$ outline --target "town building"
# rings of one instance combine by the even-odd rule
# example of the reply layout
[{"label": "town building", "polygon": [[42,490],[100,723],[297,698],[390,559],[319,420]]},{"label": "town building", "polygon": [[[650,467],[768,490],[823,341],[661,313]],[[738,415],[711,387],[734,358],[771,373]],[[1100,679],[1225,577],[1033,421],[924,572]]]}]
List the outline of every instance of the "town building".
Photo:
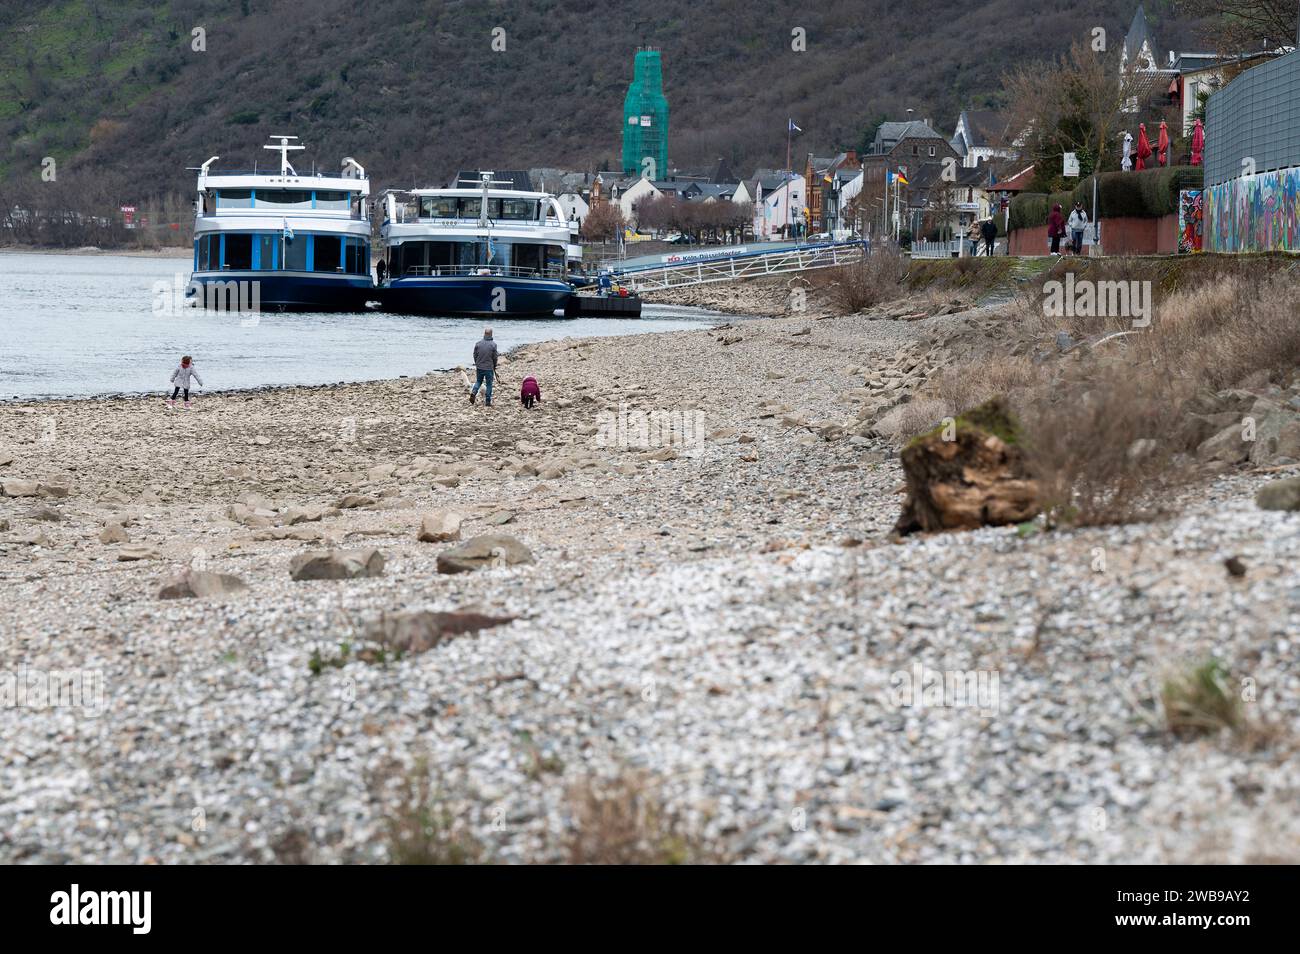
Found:
[{"label": "town building", "polygon": [[961,111],[950,144],[965,167],[974,168],[985,162],[998,159],[1010,159],[1015,157],[1014,139],[1018,138],[1008,130],[1008,117],[998,111],[969,109]]}]

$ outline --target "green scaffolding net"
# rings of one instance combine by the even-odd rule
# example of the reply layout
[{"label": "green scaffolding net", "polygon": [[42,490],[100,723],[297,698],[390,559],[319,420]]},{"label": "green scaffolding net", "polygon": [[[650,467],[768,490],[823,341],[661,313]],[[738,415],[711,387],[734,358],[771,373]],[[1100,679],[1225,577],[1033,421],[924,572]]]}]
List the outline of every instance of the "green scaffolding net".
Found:
[{"label": "green scaffolding net", "polygon": [[634,77],[625,98],[622,166],[625,174],[647,175],[652,179],[662,179],[668,172],[667,158],[669,107],[662,88],[662,68],[660,51],[643,49],[636,53],[634,64]]}]

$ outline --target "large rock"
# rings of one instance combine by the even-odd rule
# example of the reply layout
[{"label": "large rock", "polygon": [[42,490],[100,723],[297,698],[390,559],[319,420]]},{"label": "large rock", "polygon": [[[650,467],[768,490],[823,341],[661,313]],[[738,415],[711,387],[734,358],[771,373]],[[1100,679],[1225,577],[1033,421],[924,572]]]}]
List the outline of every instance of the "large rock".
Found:
[{"label": "large rock", "polygon": [[287,509],[282,516],[283,523],[287,525],[293,525],[306,522],[314,522],[322,520],[325,514],[325,508],[320,506],[294,506]]},{"label": "large rock", "polygon": [[299,555],[292,560],[290,568],[291,578],[296,581],[317,580],[331,580],[376,577],[382,575],[385,561],[381,553],[374,549],[359,550],[340,550],[312,551]]},{"label": "large rock", "polygon": [[1206,462],[1216,461],[1231,465],[1242,463],[1249,458],[1253,444],[1243,439],[1243,425],[1238,421],[1224,428],[1197,446],[1196,454],[1199,459]]},{"label": "large rock", "polygon": [[487,566],[529,564],[536,563],[532,553],[522,542],[512,536],[500,534],[486,534],[471,538],[455,548],[439,555],[437,559],[437,569],[439,573],[450,574],[473,571]]},{"label": "large rock", "polygon": [[127,543],[129,538],[126,531],[121,523],[117,521],[108,521],[105,525],[98,538],[101,543],[106,544]]},{"label": "large rock", "polygon": [[228,507],[227,515],[230,519],[247,527],[256,529],[270,526],[277,516],[274,510],[266,508],[252,508],[247,503],[237,502]]},{"label": "large rock", "polygon": [[1256,496],[1256,505],[1262,509],[1292,511],[1300,510],[1300,477],[1272,480],[1259,489]]},{"label": "large rock", "polygon": [[71,495],[72,489],[70,483],[62,481],[48,483],[44,482],[38,483],[37,492],[39,496],[53,498],[65,498]]},{"label": "large rock", "polygon": [[421,542],[447,542],[459,539],[463,516],[455,511],[442,509],[426,514],[422,519],[418,537]]},{"label": "large rock", "polygon": [[11,478],[0,481],[0,492],[9,497],[37,497],[39,485],[37,481],[17,478]]},{"label": "large rock", "polygon": [[977,528],[981,526],[1019,523],[1034,517],[1040,511],[1039,485],[1030,473],[1023,448],[1019,444],[1018,425],[1004,403],[997,398],[957,418],[950,431],[942,427],[914,439],[900,454],[906,481],[906,499],[894,531],[900,534]]},{"label": "large rock", "polygon": [[252,535],[252,539],[256,541],[285,540],[294,540],[304,542],[314,542],[323,539],[324,535],[320,529],[303,526],[289,526],[287,527],[272,527],[259,530]]},{"label": "large rock", "polygon": [[377,502],[376,498],[366,495],[353,493],[349,493],[340,498],[335,505],[338,509],[353,509],[374,506]]},{"label": "large rock", "polygon": [[1252,464],[1259,466],[1267,464],[1280,453],[1280,438],[1283,431],[1300,419],[1294,410],[1281,402],[1265,398],[1261,398],[1254,403],[1247,415],[1255,421],[1255,439],[1249,450],[1249,458]]},{"label": "large rock", "polygon": [[158,558],[159,552],[155,547],[141,544],[124,546],[117,552],[117,560],[121,562],[131,562]]},{"label": "large rock", "polygon": [[238,576],[190,569],[184,572],[179,576],[165,583],[158,592],[158,598],[163,599],[194,598],[209,598],[229,595],[246,590],[247,586]]},{"label": "large rock", "polygon": [[426,651],[456,636],[511,622],[516,617],[492,616],[474,612],[448,612],[416,611],[383,615],[369,625],[366,632],[366,638],[405,653]]}]

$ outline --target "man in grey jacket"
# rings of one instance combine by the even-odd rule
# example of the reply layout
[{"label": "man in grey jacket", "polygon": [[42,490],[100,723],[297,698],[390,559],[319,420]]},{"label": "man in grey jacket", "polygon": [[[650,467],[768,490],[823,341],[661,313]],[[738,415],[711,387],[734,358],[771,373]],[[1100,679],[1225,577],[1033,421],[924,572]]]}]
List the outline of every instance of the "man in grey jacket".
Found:
[{"label": "man in grey jacket", "polygon": [[475,344],[473,354],[476,371],[476,381],[470,393],[470,403],[474,404],[480,387],[484,386],[486,406],[491,406],[494,379],[498,356],[497,346],[493,338],[492,327],[485,327],[482,339]]}]

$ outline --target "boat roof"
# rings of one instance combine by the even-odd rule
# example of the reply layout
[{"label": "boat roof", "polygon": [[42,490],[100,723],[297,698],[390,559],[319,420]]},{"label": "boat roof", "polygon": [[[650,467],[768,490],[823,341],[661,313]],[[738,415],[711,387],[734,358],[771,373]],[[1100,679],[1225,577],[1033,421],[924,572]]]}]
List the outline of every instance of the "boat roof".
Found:
[{"label": "boat roof", "polygon": [[228,186],[251,187],[262,186],[272,188],[295,189],[319,187],[349,191],[368,191],[368,180],[364,178],[316,175],[284,176],[278,174],[223,172],[218,172],[200,176],[200,188],[206,188]]},{"label": "boat roof", "polygon": [[[404,190],[411,195],[418,196],[442,196],[475,198],[482,197],[482,188],[425,188],[419,189]],[[488,197],[499,197],[537,199],[551,198],[550,193],[507,189],[488,188]]]}]

